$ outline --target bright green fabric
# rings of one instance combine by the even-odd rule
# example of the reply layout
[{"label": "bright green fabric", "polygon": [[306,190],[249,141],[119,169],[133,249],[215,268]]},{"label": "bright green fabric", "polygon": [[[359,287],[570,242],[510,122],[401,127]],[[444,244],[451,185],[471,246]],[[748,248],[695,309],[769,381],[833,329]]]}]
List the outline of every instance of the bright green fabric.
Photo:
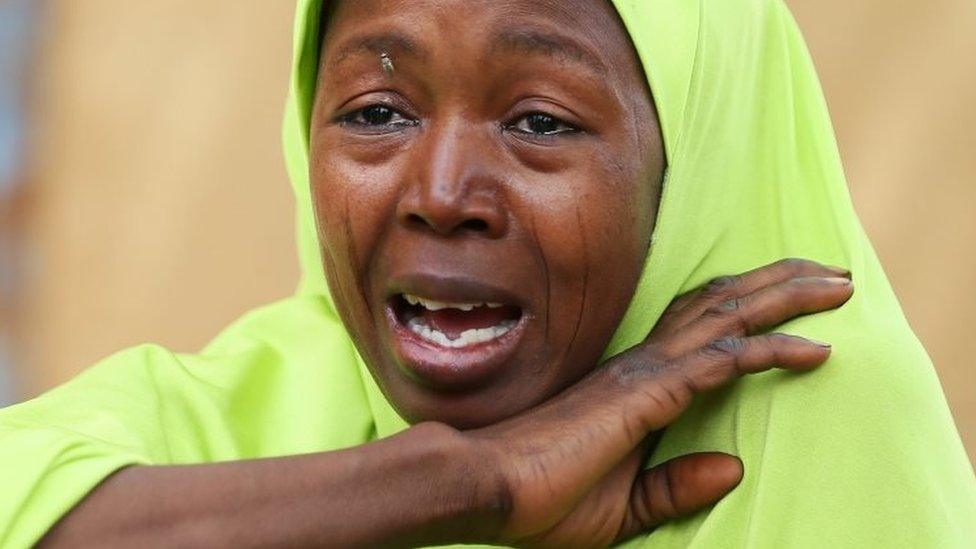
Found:
[{"label": "bright green fabric", "polygon": [[[976,483],[927,355],[911,331],[852,208],[823,97],[812,64],[792,18],[780,0],[616,0],[616,4],[642,58],[660,114],[670,168],[652,248],[634,301],[607,353],[611,355],[641,340],[673,297],[718,275],[739,272],[791,255],[851,267],[857,294],[843,309],[791,323],[786,330],[834,343],[834,355],[824,368],[807,376],[776,372],[750,377],[700,399],[663,437],[653,461],[693,451],[722,450],[741,456],[747,473],[741,485],[713,509],[666,526],[629,544],[635,547],[970,547],[976,544]],[[0,547],[28,547],[105,476],[127,464],[194,463],[331,450],[359,444],[404,428],[367,373],[327,296],[314,230],[307,175],[307,122],[314,90],[321,0],[301,0],[297,12],[294,80],[284,126],[285,151],[298,205],[298,240],[304,275],[296,296],[245,315],[196,356],[145,345],[110,357],[71,382],[35,400],[0,411]]]}]

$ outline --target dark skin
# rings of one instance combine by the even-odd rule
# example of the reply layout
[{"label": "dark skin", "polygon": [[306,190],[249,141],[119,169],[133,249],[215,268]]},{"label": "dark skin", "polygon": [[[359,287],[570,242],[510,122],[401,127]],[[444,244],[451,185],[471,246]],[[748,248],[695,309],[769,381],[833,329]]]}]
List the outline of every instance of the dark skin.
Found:
[{"label": "dark skin", "polygon": [[[626,33],[605,0],[359,0],[335,6],[323,47],[322,72],[312,125],[311,174],[327,278],[345,323],[387,397],[414,426],[396,437],[342,451],[235,463],[127,468],[108,479],[62,520],[43,541],[49,546],[408,546],[482,542],[531,547],[601,547],[638,535],[669,519],[693,513],[716,502],[740,482],[743,466],[734,456],[712,453],[683,456],[644,472],[642,465],[655,435],[681,415],[696,394],[770,368],[811,370],[829,358],[830,346],[768,331],[789,319],[841,306],[854,290],[846,271],[791,259],[717,282],[675,300],[645,342],[597,367],[599,356],[625,312],[648,250],[664,159],[653,103]],[[461,349],[421,342],[397,326],[400,291],[449,302],[500,302],[518,313],[517,327],[496,340]],[[385,51],[393,64],[392,74],[379,60]]]},{"label": "dark skin", "polygon": [[[633,294],[648,249],[665,163],[658,121],[645,78],[614,10],[605,2],[478,2],[477,9],[454,2],[342,1],[334,12],[325,41],[312,131],[311,176],[327,276],[342,317],[386,395],[408,421],[435,420],[466,429],[491,424],[547,400],[589,372],[608,343]],[[420,371],[398,349],[385,314],[392,293],[431,294],[456,280],[473,281],[486,287],[458,288],[443,300],[513,302],[523,310],[524,330],[516,349],[483,379],[455,381]],[[378,58],[387,49],[396,68],[392,76],[383,72]],[[377,106],[388,109],[387,124],[367,124]],[[488,287],[508,292],[494,297]]]}]

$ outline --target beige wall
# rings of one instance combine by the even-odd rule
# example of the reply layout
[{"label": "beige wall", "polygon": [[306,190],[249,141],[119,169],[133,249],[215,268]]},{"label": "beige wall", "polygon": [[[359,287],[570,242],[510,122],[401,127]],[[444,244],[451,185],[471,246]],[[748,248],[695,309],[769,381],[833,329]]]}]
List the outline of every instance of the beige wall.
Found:
[{"label": "beige wall", "polygon": [[[241,0],[232,5],[212,0],[144,2],[49,0],[44,61],[39,70],[36,110],[40,115],[34,169],[33,205],[27,220],[33,255],[21,326],[24,395],[56,384],[112,350],[150,339],[185,351],[195,349],[242,311],[290,292],[297,275],[291,232],[291,200],[279,154],[278,125],[286,83],[292,1]],[[969,0],[894,2],[887,0],[798,0],[791,2],[806,33],[823,78],[856,203],[913,324],[933,356],[971,455],[976,457],[976,371],[968,355],[976,301],[972,294],[976,276],[976,107],[976,4]]]},{"label": "beige wall", "polygon": [[125,2],[117,0],[50,0],[35,96],[38,121],[33,174],[33,210],[28,217],[32,253],[20,333],[24,348],[23,393],[30,394],[61,381],[111,351],[150,340],[183,350],[195,350],[235,317],[254,305],[288,295],[298,274],[293,242],[291,194],[281,161],[280,120],[287,85],[292,7],[287,1],[239,0],[231,4],[210,0],[171,0],[164,2]]}]

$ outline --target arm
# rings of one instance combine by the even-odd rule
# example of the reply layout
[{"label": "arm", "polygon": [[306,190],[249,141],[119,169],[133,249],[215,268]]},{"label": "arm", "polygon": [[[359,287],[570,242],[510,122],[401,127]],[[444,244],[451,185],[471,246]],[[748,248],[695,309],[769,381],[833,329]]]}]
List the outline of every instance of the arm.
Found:
[{"label": "arm", "polygon": [[412,546],[484,539],[499,525],[502,515],[496,481],[484,475],[491,472],[480,464],[462,437],[454,430],[439,424],[422,424],[389,439],[347,450],[292,457],[189,466],[138,466],[127,468],[110,477],[66,517],[42,540],[41,547],[143,547],[161,545],[185,547],[368,546]]},{"label": "arm", "polygon": [[837,307],[851,297],[852,286],[834,271],[810,262],[781,262],[677,299],[645,342],[609,361],[560,395],[524,413],[483,429],[461,432],[442,425],[421,424],[391,439],[341,451],[295,457],[197,466],[128,468],[110,478],[65,516],[43,541],[46,546],[74,545],[80,541],[102,545],[259,546],[406,546],[463,542],[502,543],[533,547],[602,546],[628,539],[667,520],[693,513],[718,501],[742,479],[742,464],[730,455],[712,453],[680,456],[645,472],[642,466],[656,433],[678,418],[697,394],[725,384],[741,376],[780,367],[803,371],[818,366],[831,354],[828,346],[796,337],[764,333],[769,328],[800,315]]}]

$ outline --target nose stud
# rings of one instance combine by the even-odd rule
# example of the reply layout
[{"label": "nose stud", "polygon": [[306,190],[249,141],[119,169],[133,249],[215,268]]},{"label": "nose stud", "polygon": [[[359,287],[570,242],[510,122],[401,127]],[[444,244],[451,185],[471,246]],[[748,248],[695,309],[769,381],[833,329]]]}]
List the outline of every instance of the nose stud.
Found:
[{"label": "nose stud", "polygon": [[380,64],[384,71],[388,76],[392,76],[395,72],[395,68],[393,63],[388,53],[384,52],[380,56]]}]

